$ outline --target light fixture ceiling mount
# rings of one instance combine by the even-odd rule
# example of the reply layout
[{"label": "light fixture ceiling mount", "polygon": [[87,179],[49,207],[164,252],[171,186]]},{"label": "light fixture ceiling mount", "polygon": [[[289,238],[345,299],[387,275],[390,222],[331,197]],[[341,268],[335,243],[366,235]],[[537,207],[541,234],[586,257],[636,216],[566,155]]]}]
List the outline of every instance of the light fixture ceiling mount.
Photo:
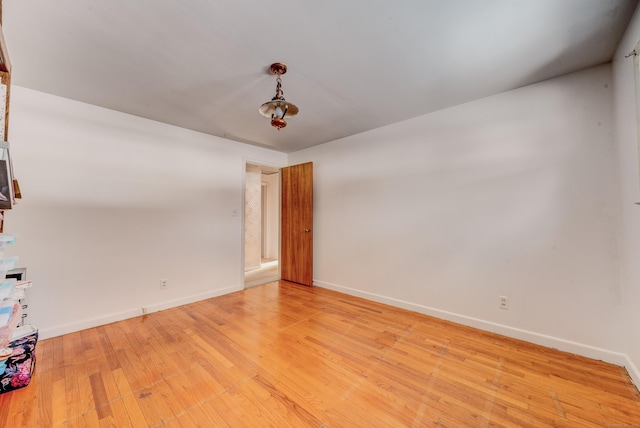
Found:
[{"label": "light fixture ceiling mount", "polygon": [[277,62],[270,65],[270,71],[277,76],[276,81],[276,93],[272,100],[263,104],[259,109],[259,111],[262,115],[271,119],[271,125],[279,130],[288,124],[285,120],[285,116],[292,117],[298,114],[299,110],[297,106],[285,100],[283,93],[282,86],[281,76],[287,72],[287,68],[286,64]]}]

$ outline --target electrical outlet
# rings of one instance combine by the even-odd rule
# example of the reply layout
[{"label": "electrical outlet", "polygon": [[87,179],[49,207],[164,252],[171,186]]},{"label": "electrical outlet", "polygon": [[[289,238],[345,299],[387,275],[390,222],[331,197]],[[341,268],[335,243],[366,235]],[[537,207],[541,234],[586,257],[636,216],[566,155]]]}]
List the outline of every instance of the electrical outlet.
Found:
[{"label": "electrical outlet", "polygon": [[142,307],[141,310],[142,310],[142,314],[145,315],[149,312],[148,311],[147,307]]},{"label": "electrical outlet", "polygon": [[168,280],[166,279],[161,279],[160,282],[160,289],[163,290],[167,289],[168,287]]},{"label": "electrical outlet", "polygon": [[501,309],[508,310],[509,308],[508,301],[508,297],[506,296],[499,296],[499,308]]}]

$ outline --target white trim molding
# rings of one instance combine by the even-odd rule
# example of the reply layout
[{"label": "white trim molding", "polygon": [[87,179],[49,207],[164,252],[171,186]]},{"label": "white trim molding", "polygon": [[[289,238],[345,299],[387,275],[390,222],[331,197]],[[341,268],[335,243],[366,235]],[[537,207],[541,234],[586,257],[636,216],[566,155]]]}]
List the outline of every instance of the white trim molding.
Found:
[{"label": "white trim molding", "polygon": [[178,299],[170,300],[147,306],[145,306],[90,319],[82,320],[82,321],[55,326],[40,330],[39,335],[40,339],[46,339],[91,328],[99,326],[164,310],[220,296],[242,290],[241,286],[219,289],[189,296],[185,296]]}]

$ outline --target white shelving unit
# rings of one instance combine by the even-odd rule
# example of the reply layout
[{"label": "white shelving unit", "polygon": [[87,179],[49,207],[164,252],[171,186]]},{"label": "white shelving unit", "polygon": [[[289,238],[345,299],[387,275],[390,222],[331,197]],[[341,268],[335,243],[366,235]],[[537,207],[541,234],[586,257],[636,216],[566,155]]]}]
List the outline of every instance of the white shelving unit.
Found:
[{"label": "white shelving unit", "polygon": [[19,258],[15,257],[4,258],[4,250],[6,245],[14,244],[17,236],[8,234],[0,234],[0,393],[8,392],[28,385],[35,365],[35,348],[37,341],[37,329],[30,325],[23,323],[23,303],[28,289],[32,286],[31,282],[14,278],[7,278],[7,274],[15,269]]}]

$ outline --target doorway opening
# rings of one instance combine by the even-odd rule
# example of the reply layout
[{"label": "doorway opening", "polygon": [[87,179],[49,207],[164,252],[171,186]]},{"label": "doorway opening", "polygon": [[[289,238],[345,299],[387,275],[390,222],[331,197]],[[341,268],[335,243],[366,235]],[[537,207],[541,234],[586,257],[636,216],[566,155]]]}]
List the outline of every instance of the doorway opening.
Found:
[{"label": "doorway opening", "polygon": [[279,253],[280,217],[280,172],[278,168],[261,165],[246,163],[245,177],[244,244],[244,284],[245,288],[256,286],[280,279]]}]

